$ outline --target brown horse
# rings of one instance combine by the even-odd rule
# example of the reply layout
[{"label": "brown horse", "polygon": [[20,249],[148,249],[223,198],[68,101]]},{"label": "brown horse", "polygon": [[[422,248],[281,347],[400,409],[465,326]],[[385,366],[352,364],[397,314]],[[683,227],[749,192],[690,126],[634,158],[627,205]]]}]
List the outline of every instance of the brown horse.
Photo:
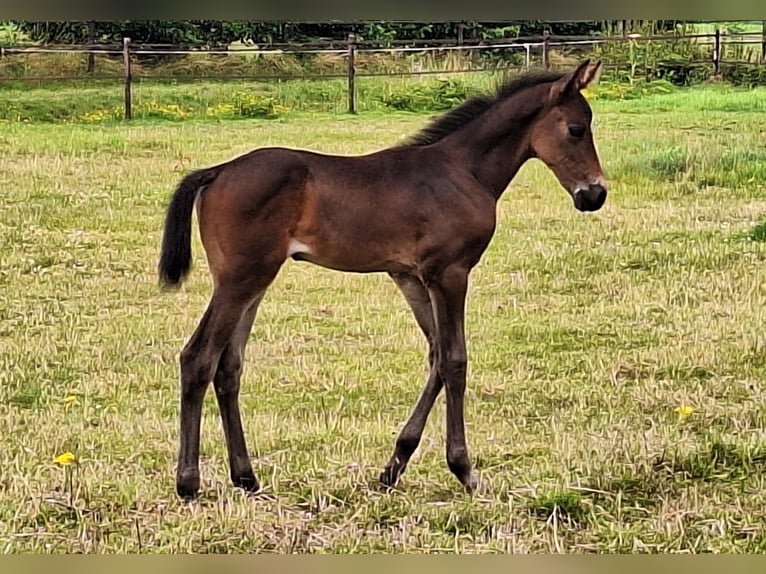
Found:
[{"label": "brown horse", "polygon": [[464,426],[464,398],[467,358],[464,328],[465,301],[469,275],[495,234],[497,202],[521,166],[530,158],[537,158],[550,168],[580,211],[598,211],[606,201],[607,189],[591,132],[592,111],[581,90],[597,78],[602,64],[585,61],[570,73],[525,74],[503,85],[494,96],[476,96],[435,120],[406,143],[362,156],[337,156],[284,148],[261,148],[214,167],[197,170],[181,180],[168,207],[158,271],[162,286],[178,286],[191,268],[191,216],[196,204],[199,228],[214,286],[211,300],[195,332],[180,353],[180,440],[176,487],[179,497],[195,499],[200,486],[199,455],[201,413],[204,395],[212,379],[219,407],[233,484],[252,492],[261,489],[252,469],[243,432],[238,399],[244,352],[260,301],[287,258],[346,272],[387,272],[400,289],[428,343],[429,377],[411,414],[397,438],[393,454],[379,478],[386,487],[395,485],[420,441],[426,420],[443,386],[446,393],[446,457],[449,468],[469,493],[478,485],[468,454]]}]

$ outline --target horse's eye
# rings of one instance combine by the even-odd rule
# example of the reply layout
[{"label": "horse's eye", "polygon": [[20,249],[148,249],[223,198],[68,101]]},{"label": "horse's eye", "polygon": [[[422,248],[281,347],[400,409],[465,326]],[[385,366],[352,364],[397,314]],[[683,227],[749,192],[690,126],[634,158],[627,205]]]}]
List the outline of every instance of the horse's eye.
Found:
[{"label": "horse's eye", "polygon": [[579,124],[571,124],[568,128],[570,135],[574,138],[579,139],[583,137],[587,128],[583,125]]}]

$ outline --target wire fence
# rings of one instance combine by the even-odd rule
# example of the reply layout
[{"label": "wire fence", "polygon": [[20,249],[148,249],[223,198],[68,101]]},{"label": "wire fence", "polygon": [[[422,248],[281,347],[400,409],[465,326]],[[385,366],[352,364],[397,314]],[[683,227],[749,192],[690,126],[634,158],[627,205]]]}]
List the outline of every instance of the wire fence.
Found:
[{"label": "wire fence", "polygon": [[[344,41],[318,43],[223,46],[205,47],[136,43],[125,37],[122,44],[109,44],[26,46],[0,46],[0,83],[16,82],[113,81],[124,85],[125,119],[132,118],[132,84],[143,81],[243,80],[257,82],[300,80],[323,80],[348,78],[348,111],[355,112],[356,79],[367,77],[409,77],[488,72],[516,69],[520,71],[536,67],[547,69],[555,68],[573,57],[582,57],[598,51],[606,69],[631,67],[633,72],[637,66],[633,50],[644,49],[643,66],[648,69],[651,48],[660,54],[667,45],[695,45],[695,55],[680,56],[684,63],[709,66],[710,77],[719,76],[723,64],[766,66],[766,23],[762,32],[736,33],[662,34],[652,35],[627,34],[607,37],[550,35],[492,39],[394,40],[384,43],[358,39],[352,34]],[[324,57],[333,59],[324,71],[311,70],[264,72],[255,67],[226,66],[226,63],[258,60],[262,68],[281,55],[296,58]],[[213,65],[204,69],[194,68],[171,72],[161,62],[180,57],[216,58]],[[84,56],[86,61],[64,67],[71,73],[35,73],[48,70],[36,57]],[[449,61],[446,66],[428,68],[417,62],[417,58],[448,59],[449,54],[460,56]],[[371,63],[375,56],[385,56],[404,62],[404,69],[385,63],[377,67]],[[619,57],[610,58],[609,49],[616,46],[622,49]],[[626,47],[631,55],[628,62],[623,55]],[[97,57],[100,67],[106,72],[97,70]]]}]

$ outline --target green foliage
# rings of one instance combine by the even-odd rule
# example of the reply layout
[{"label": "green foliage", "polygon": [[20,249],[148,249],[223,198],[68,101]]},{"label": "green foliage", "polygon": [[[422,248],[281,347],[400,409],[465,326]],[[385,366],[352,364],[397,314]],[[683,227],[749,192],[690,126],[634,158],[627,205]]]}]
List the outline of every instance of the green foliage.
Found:
[{"label": "green foliage", "polygon": [[529,503],[529,509],[532,514],[544,520],[548,520],[555,514],[559,520],[576,524],[584,521],[587,515],[587,510],[584,506],[580,494],[573,492],[556,492],[538,497]]},{"label": "green foliage", "polygon": [[687,56],[682,56],[674,54],[661,59],[657,59],[654,64],[653,77],[666,80],[673,84],[681,86],[696,84],[705,81],[710,78],[711,70],[710,64],[696,61]]},{"label": "green foliage", "polygon": [[13,46],[21,44],[24,39],[24,35],[20,30],[16,23],[9,21],[0,21],[0,46]]},{"label": "green foliage", "polygon": [[[135,90],[132,108],[134,119],[146,119],[176,121],[191,119],[274,119],[280,117],[287,111],[289,98],[256,91],[251,85],[239,89],[223,88],[213,91],[204,86],[196,90],[167,86],[154,86]],[[5,105],[0,108],[0,121],[45,123],[52,122],[86,122],[91,123],[120,121],[124,116],[124,108],[119,91],[95,87],[85,89],[76,87],[71,89],[47,90],[35,90],[31,96],[28,89],[18,92],[7,90],[4,95]]]},{"label": "green foliage", "polygon": [[246,118],[275,118],[278,114],[278,107],[274,99],[270,97],[260,96],[255,94],[239,92],[234,95],[234,99],[239,115]]},{"label": "green foliage", "polygon": [[231,99],[231,103],[219,104],[219,107],[214,106],[207,109],[207,115],[219,118],[229,118],[233,117],[244,118],[274,119],[280,115],[280,113],[284,108],[278,104],[274,98],[272,97],[246,92],[236,92]]},{"label": "green foliage", "polygon": [[682,454],[674,453],[673,457],[668,460],[660,457],[653,465],[655,471],[669,473],[677,476],[681,479],[702,481],[741,480],[754,473],[760,473],[766,470],[766,449],[761,446],[753,448],[744,448],[740,445],[729,444],[716,441],[711,444],[708,449],[688,454]]},{"label": "green foliage", "polygon": [[735,86],[744,86],[748,87],[759,86],[766,86],[766,66],[761,65],[735,64],[726,64],[721,66],[721,78]]},{"label": "green foliage", "polygon": [[766,242],[766,219],[763,219],[752,228],[749,234],[749,239],[753,241],[760,242]]},{"label": "green foliage", "polygon": [[[131,37],[135,42],[210,45],[220,45],[243,40],[266,44],[285,42],[307,42],[321,40],[343,41],[353,32],[362,39],[385,43],[395,39],[414,40],[456,39],[459,22],[320,22],[173,20],[126,20],[108,22],[100,21],[92,24],[94,36],[97,42],[118,42],[125,36]],[[538,35],[547,30],[554,34],[585,35],[602,31],[603,23],[596,21],[555,22],[529,21],[464,22],[464,38],[486,39],[522,35]],[[16,24],[35,41],[46,43],[86,43],[89,38],[89,26],[87,22],[60,21],[23,21]]]},{"label": "green foliage", "polygon": [[586,90],[587,98],[595,100],[620,100],[637,99],[655,95],[665,95],[675,92],[678,88],[673,84],[665,80],[654,80],[649,82],[643,81],[624,82],[608,81],[603,81],[594,88]]},{"label": "green foliage", "polygon": [[[144,117],[142,105],[152,101],[165,111],[145,109],[149,117],[177,118],[183,110],[190,118],[271,118],[283,116],[287,112],[344,112],[347,108],[347,85],[345,79],[327,80],[294,80],[287,82],[200,82],[180,84],[145,80],[134,85],[134,117]],[[4,105],[0,107],[0,120],[41,122],[72,121],[85,118],[91,121],[105,121],[122,118],[122,87],[113,83],[95,82],[86,87],[82,83],[33,85],[4,83],[2,91]],[[365,78],[357,83],[356,109],[362,113],[378,111],[441,112],[458,105],[470,96],[480,92],[490,92],[502,74],[465,74],[458,79],[424,80],[415,79]],[[651,81],[617,82],[603,81],[584,93],[597,107],[616,101],[635,100],[648,113],[666,111],[676,105],[703,112],[711,111],[753,113],[766,112],[766,101],[758,92],[716,85],[714,89],[684,89],[662,80]],[[748,165],[742,152],[719,152],[720,160],[734,167],[736,174],[759,178],[761,157],[756,150],[750,150],[755,163]],[[667,173],[662,167],[648,167],[652,174]],[[674,154],[653,149],[654,154]],[[733,163],[738,156],[742,165]],[[633,157],[646,159],[643,153]]]},{"label": "green foliage", "polygon": [[[134,56],[135,75],[212,75],[219,69],[221,74],[249,76],[257,74],[340,74],[346,72],[343,57],[311,54],[236,54],[238,47],[255,45],[266,47],[275,43],[341,43],[353,31],[359,40],[385,46],[395,41],[417,40],[422,42],[456,40],[460,24],[466,41],[541,35],[545,32],[561,36],[622,36],[624,32],[643,36],[676,32],[676,39],[648,41],[628,38],[587,47],[553,47],[551,57],[555,67],[567,66],[584,57],[598,58],[610,65],[603,77],[621,82],[650,81],[660,79],[679,86],[693,85],[709,80],[713,72],[711,46],[682,34],[712,30],[709,25],[670,20],[545,21],[541,20],[440,22],[291,22],[277,21],[149,20],[143,21],[125,20],[108,22],[44,21],[5,22],[0,25],[0,44],[17,44],[27,39],[42,43],[87,43],[91,37],[97,42],[119,43],[124,36],[132,37],[134,44],[177,44],[200,48],[202,53],[191,56]],[[405,72],[414,68],[442,69],[466,67],[498,68],[523,66],[525,58],[523,50],[489,48],[469,54],[385,55],[357,54],[357,69],[363,72],[384,73],[393,70]],[[38,72],[42,75],[83,75],[88,64],[85,56],[40,55],[9,56],[0,65],[2,77],[27,77]],[[766,84],[766,68],[757,64],[760,48],[723,42],[722,58],[752,63],[721,66],[721,78],[735,85],[750,86]],[[416,93],[410,98],[401,94],[392,98],[391,107],[398,109],[425,109]],[[97,56],[95,67],[100,73],[120,74],[121,59]],[[759,23],[714,23],[728,33],[751,32]],[[203,56],[205,47],[231,48],[231,53],[224,57]]]},{"label": "green foliage", "polygon": [[639,172],[658,181],[687,182],[694,184],[700,188],[713,186],[738,188],[766,186],[766,151],[759,149],[750,149],[738,146],[725,149],[710,149],[676,145],[637,156],[634,160],[640,167]]},{"label": "green foliage", "polygon": [[[710,77],[711,72],[709,48],[692,38],[684,38],[683,35],[693,31],[687,26],[673,21],[673,29],[679,37],[669,40],[637,40],[631,37],[623,41],[613,41],[595,45],[590,56],[620,67],[618,73],[608,72],[604,76],[631,81],[641,78],[646,80],[662,79],[677,85],[687,85],[706,80]],[[664,24],[656,21],[636,21],[629,24],[629,33],[644,36],[667,34],[669,30],[663,28]],[[621,35],[621,31],[607,27],[610,35]]]},{"label": "green foliage", "polygon": [[[459,22],[452,21],[436,22],[399,21],[321,22],[181,20],[126,20],[122,21],[99,21],[92,24],[95,40],[99,42],[119,42],[125,35],[140,43],[171,43],[178,44],[219,45],[245,40],[261,44],[288,42],[308,42],[322,40],[343,41],[353,32],[361,39],[385,44],[393,40],[432,40],[453,39],[457,38]],[[621,25],[620,21],[585,21],[510,20],[506,21],[462,21],[464,39],[493,39],[520,36],[538,36],[547,31],[552,34],[581,36],[610,34]],[[27,34],[36,42],[51,43],[83,43],[89,40],[89,23],[73,21],[21,21],[15,23],[19,30]],[[648,22],[658,31],[673,29],[678,21],[639,21],[628,21],[630,26],[646,26]]]},{"label": "green foliage", "polygon": [[689,152],[685,149],[678,146],[674,146],[661,151],[650,157],[648,163],[648,167],[654,175],[661,179],[675,180],[690,169],[692,159]]},{"label": "green foliage", "polygon": [[383,96],[381,100],[386,107],[396,110],[415,112],[422,111],[431,111],[446,110],[460,104],[474,92],[465,84],[456,80],[450,79],[418,84],[391,92]]},{"label": "green foliage", "polygon": [[517,24],[516,25],[502,26],[494,28],[480,28],[475,32],[477,36],[484,40],[493,39],[497,39],[517,37],[521,35],[522,26]]},{"label": "green foliage", "polygon": [[[256,31],[264,35],[278,28],[277,23],[266,26],[253,25],[247,30],[237,23],[203,20],[127,20],[123,21],[99,21],[92,24],[93,39],[97,42],[121,42],[123,37],[129,37],[136,43],[159,44],[163,43],[176,44],[217,45],[246,37],[248,32]],[[44,43],[64,44],[71,43],[88,43],[91,31],[87,22],[65,21],[24,21],[17,24],[33,41]]]},{"label": "green foliage", "polygon": [[604,35],[609,36],[613,36],[636,32],[654,34],[661,34],[684,28],[686,24],[682,21],[676,20],[639,20],[608,20],[600,22],[600,28]]}]

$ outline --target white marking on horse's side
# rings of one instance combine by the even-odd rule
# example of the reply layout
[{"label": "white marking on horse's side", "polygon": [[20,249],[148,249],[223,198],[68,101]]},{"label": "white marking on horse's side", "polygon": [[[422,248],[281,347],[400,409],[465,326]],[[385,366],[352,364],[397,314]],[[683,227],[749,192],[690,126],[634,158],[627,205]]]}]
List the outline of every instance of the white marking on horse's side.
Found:
[{"label": "white marking on horse's side", "polygon": [[310,254],[311,250],[309,246],[301,242],[291,238],[288,248],[287,256],[290,257],[298,253]]}]

